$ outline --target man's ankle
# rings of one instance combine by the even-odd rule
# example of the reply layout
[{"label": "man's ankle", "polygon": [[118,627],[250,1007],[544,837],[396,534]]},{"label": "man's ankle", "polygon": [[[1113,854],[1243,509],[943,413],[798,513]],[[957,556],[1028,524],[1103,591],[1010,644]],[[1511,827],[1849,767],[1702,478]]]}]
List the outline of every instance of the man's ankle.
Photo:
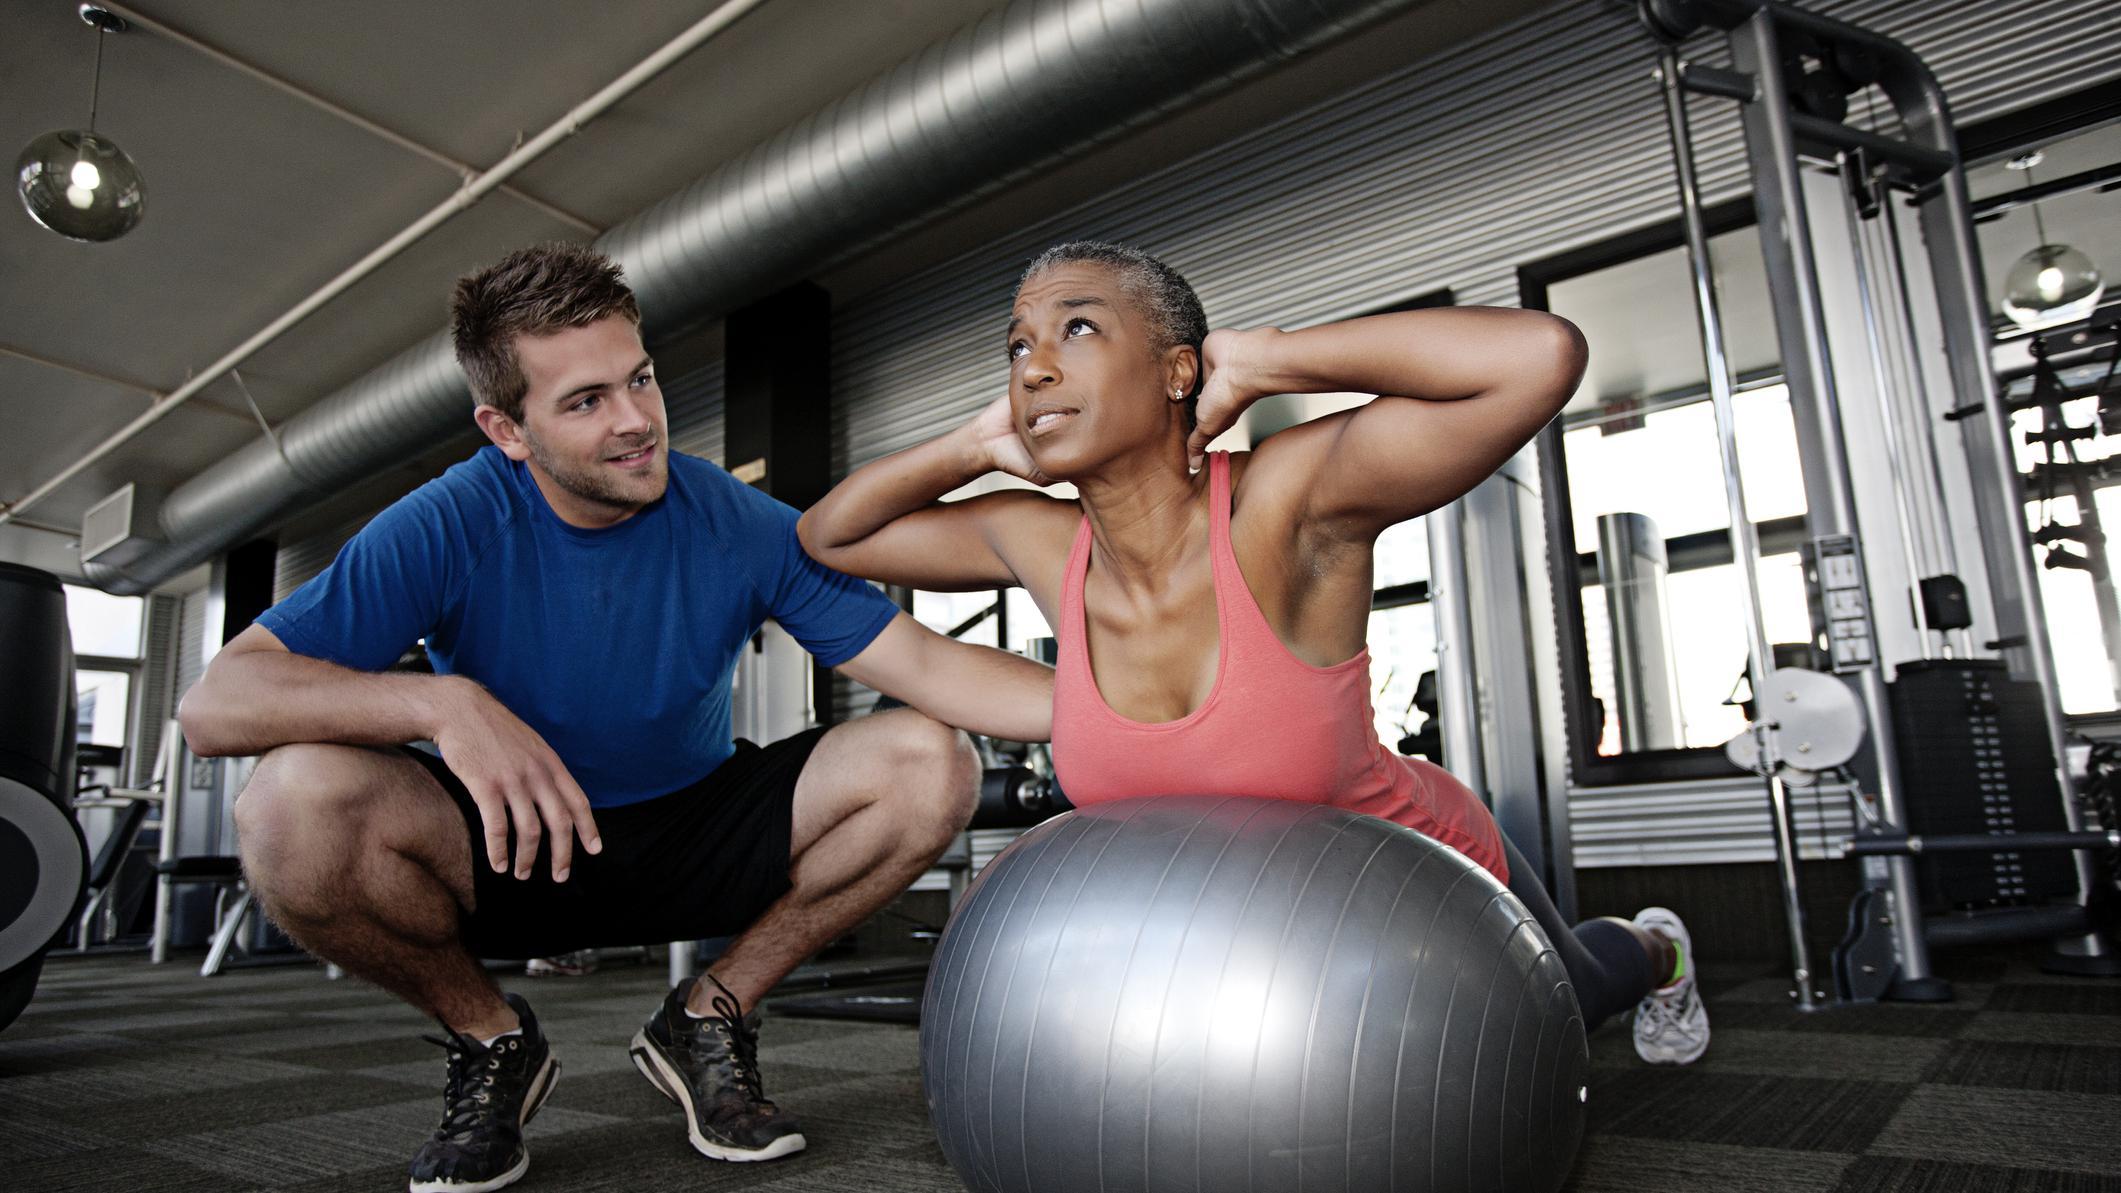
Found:
[{"label": "man's ankle", "polygon": [[751,1003],[742,998],[736,990],[724,984],[709,971],[702,971],[689,992],[684,1007],[685,1012],[694,1019],[720,1017],[722,1013],[713,1006],[718,999],[736,1002],[738,1011],[738,1019],[748,1015],[753,1008]]},{"label": "man's ankle", "polygon": [[473,1021],[451,1025],[452,1030],[476,1040],[486,1041],[519,1029],[522,1023],[514,1009],[505,1002],[497,1002],[495,1008]]}]

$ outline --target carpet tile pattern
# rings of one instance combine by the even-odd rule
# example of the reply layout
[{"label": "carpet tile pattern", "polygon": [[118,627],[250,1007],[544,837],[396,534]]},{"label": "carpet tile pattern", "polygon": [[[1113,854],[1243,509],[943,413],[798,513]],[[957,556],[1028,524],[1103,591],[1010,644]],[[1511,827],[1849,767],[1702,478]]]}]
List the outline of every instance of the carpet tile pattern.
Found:
[{"label": "carpet tile pattern", "polygon": [[[1845,1008],[1807,1015],[1790,1010],[1783,979],[1756,967],[1701,967],[1715,1039],[1704,1061],[1684,1069],[1650,1068],[1635,1058],[1624,1022],[1593,1035],[1589,1131],[1567,1188],[1575,1193],[1964,1193],[2121,1193],[2121,982],[2043,975],[2029,949],[1941,957],[1959,997],[1950,1004]],[[0,1040],[0,1188],[33,1190],[388,1190],[404,1188],[404,1161],[439,1116],[442,1052],[418,1037],[434,1026],[376,991],[305,966],[242,970],[205,980],[183,962],[156,968],[135,957],[53,958],[33,1003]],[[659,965],[619,965],[585,978],[509,979],[537,1008],[564,1071],[555,1095],[528,1133],[533,1163],[522,1190],[774,1190],[786,1193],[942,1193],[959,1188],[929,1134],[912,1028],[770,1015],[760,1058],[771,1095],[804,1117],[810,1150],[763,1166],[714,1164],[686,1147],[676,1110],[633,1071],[625,1044],[663,992]]]}]

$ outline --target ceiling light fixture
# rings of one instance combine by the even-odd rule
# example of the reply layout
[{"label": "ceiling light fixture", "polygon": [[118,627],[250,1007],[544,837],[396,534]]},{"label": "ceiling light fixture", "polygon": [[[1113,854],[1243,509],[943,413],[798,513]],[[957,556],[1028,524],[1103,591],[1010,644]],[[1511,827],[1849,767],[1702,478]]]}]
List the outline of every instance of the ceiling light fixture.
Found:
[{"label": "ceiling light fixture", "polygon": [[125,234],[138,224],[144,212],[144,184],[135,164],[114,141],[94,131],[104,36],[128,30],[129,23],[109,10],[92,4],[81,4],[79,11],[82,20],[97,31],[97,48],[87,129],[65,129],[46,133],[29,142],[16,164],[17,188],[27,212],[41,225],[69,239],[90,242],[109,241]]},{"label": "ceiling light fixture", "polygon": [[[2002,308],[2005,314],[2023,328],[2040,329],[2081,319],[2095,309],[2103,292],[2103,279],[2095,265],[2085,254],[2070,246],[2049,241],[2037,201],[2030,201],[2038,238],[2036,247],[2020,258],[2006,274]],[[2024,173],[2028,189],[2033,185],[2032,171],[2044,155],[2035,150],[2009,160],[2006,167]]]}]

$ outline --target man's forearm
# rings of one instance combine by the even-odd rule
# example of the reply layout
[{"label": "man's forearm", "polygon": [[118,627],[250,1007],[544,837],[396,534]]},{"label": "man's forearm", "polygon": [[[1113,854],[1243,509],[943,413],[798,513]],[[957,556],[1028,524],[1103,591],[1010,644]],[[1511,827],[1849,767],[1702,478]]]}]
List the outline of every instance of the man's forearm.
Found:
[{"label": "man's forearm", "polygon": [[1054,669],[1022,656],[993,648],[940,639],[931,644],[933,664],[917,698],[901,697],[936,719],[976,733],[1011,741],[1044,742],[1051,739]]},{"label": "man's forearm", "polygon": [[453,704],[476,687],[462,678],[398,673],[368,673],[281,650],[251,650],[216,658],[200,681],[185,695],[178,714],[191,750],[203,756],[249,755],[297,742],[385,745],[432,738]]}]

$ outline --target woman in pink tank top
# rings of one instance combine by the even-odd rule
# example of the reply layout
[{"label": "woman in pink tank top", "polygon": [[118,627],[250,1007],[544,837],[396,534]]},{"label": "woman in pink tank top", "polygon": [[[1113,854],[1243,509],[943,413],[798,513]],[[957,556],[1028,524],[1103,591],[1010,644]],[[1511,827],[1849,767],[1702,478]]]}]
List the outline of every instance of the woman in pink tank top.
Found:
[{"label": "woman in pink tank top", "polygon": [[[1087,242],[1048,249],[1022,276],[1007,327],[1008,390],[957,430],[857,470],[800,519],[802,545],[818,560],[851,574],[939,592],[1023,586],[1059,636],[1052,743],[1059,785],[1075,803],[1167,794],[1223,794],[1324,802],[1394,821],[1456,848],[1510,886],[1555,939],[1590,1024],[1639,1002],[1637,1049],[1652,1060],[1693,1060],[1708,1032],[1684,964],[1685,930],[1668,911],[1568,927],[1477,796],[1441,767],[1388,751],[1374,732],[1366,645],[1374,543],[1385,528],[1455,501],[1503,463],[1561,410],[1582,372],[1586,348],[1572,324],[1541,312],[1464,308],[1413,310],[1303,329],[1209,330],[1197,297],[1173,269],[1135,249]],[[1381,393],[1368,404],[1285,429],[1244,454],[1205,451],[1253,403],[1274,393]],[[1076,500],[1015,488],[943,504],[941,497],[994,470],[1043,486],[1072,482]]]}]

